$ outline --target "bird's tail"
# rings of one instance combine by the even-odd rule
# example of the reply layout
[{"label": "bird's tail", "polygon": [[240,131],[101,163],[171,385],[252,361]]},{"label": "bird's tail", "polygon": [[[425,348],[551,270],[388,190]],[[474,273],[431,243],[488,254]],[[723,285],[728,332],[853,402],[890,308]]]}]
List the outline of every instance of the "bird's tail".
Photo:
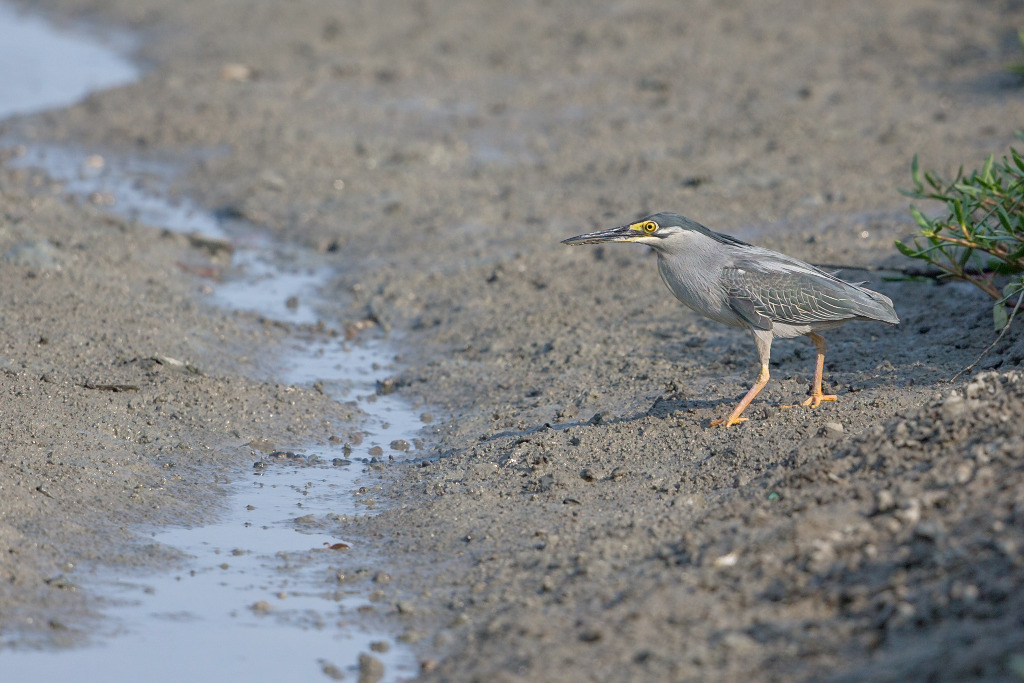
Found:
[{"label": "bird's tail", "polygon": [[899,318],[894,308],[892,300],[883,294],[861,287],[857,288],[865,295],[865,299],[860,302],[860,309],[859,313],[864,317],[894,325],[900,322]]}]

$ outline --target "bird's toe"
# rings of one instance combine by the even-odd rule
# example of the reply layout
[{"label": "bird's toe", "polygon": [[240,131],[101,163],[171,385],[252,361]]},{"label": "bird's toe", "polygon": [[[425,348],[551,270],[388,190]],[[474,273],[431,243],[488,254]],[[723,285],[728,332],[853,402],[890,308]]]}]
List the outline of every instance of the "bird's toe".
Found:
[{"label": "bird's toe", "polygon": [[812,409],[817,408],[822,402],[837,401],[837,395],[830,395],[816,394],[811,396],[801,404],[806,407],[810,407]]},{"label": "bird's toe", "polygon": [[711,421],[710,426],[713,427],[721,426],[726,427],[731,427],[749,419],[745,417],[738,417],[730,416],[727,418],[720,418]]}]

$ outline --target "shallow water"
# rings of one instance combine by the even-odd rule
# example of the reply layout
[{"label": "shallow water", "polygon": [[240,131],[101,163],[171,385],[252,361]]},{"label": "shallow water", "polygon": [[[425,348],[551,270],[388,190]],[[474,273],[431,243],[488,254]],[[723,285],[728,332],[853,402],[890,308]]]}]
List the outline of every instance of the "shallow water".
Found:
[{"label": "shallow water", "polygon": [[95,37],[76,32],[60,30],[41,18],[20,12],[6,4],[0,3],[0,119],[19,114],[24,114],[71,105],[90,93],[130,83],[138,79],[139,71],[132,63],[106,46],[97,43]]},{"label": "shallow water", "polygon": [[[422,422],[410,407],[393,394],[378,395],[378,385],[393,372],[393,355],[384,344],[352,345],[340,339],[311,339],[295,336],[286,344],[288,352],[274,359],[277,380],[297,385],[319,383],[325,393],[340,400],[356,398],[367,415],[365,440],[358,446],[296,450],[330,462],[336,458],[353,462],[345,467],[299,467],[275,464],[260,470],[258,480],[247,470],[227,494],[229,514],[206,527],[161,531],[153,539],[197,558],[185,573],[137,579],[100,580],[86,586],[96,594],[129,601],[107,614],[118,625],[116,636],[100,646],[56,653],[16,653],[3,655],[5,669],[59,675],[103,666],[114,653],[129,671],[143,662],[163,661],[150,680],[181,680],[184,676],[245,675],[266,681],[327,662],[343,670],[352,668],[371,642],[387,642],[388,654],[375,654],[386,666],[388,680],[415,672],[413,656],[386,634],[363,631],[341,613],[352,614],[365,595],[323,594],[323,577],[283,571],[279,553],[319,551],[344,539],[296,533],[294,519],[308,515],[356,514],[353,492],[371,449],[379,445],[386,457],[405,458],[405,448],[414,449]],[[285,322],[310,323],[321,319],[318,290],[328,282],[333,271],[321,255],[278,243],[254,228],[238,221],[225,223],[182,200],[168,201],[156,193],[157,179],[169,181],[174,169],[154,163],[106,158],[69,148],[28,146],[12,164],[43,169],[70,193],[85,197],[102,195],[110,211],[166,229],[230,241],[236,247],[223,284],[214,284],[209,301],[229,309],[250,311]],[[259,666],[260,644],[272,647],[282,671]],[[270,611],[252,611],[251,605],[262,600],[270,603]],[[322,562],[312,562],[308,571],[315,574]],[[173,647],[189,656],[168,656]]]},{"label": "shallow water", "polygon": [[[3,676],[18,680],[117,680],[143,675],[148,681],[209,680],[244,676],[252,681],[323,678],[326,667],[335,667],[346,676],[356,675],[358,656],[370,651],[385,664],[385,680],[396,680],[416,674],[414,656],[387,634],[362,629],[357,608],[368,600],[332,578],[331,561],[342,553],[372,560],[370,549],[330,549],[345,541],[317,530],[328,515],[366,514],[369,506],[360,505],[356,490],[372,448],[380,446],[384,458],[401,458],[415,446],[422,422],[395,394],[378,395],[378,384],[393,372],[394,353],[382,341],[358,346],[335,338],[292,337],[284,354],[272,360],[277,380],[293,384],[319,384],[325,393],[340,400],[356,399],[367,414],[364,440],[358,445],[293,449],[295,453],[318,456],[320,464],[310,465],[301,457],[266,458],[263,467],[243,470],[225,490],[225,513],[205,527],[163,529],[153,533],[153,541],[176,549],[192,558],[168,574],[140,576],[104,570],[72,577],[87,590],[113,603],[93,643],[85,647],[55,651],[4,651],[0,656]],[[321,321],[326,304],[319,293],[333,275],[332,261],[316,253],[279,242],[244,222],[223,220],[182,200],[167,198],[168,187],[179,168],[160,161],[102,156],[91,150],[28,144],[10,164],[41,169],[64,184],[65,192],[107,207],[110,212],[161,228],[230,242],[235,251],[221,283],[209,284],[209,302],[232,310],[251,311],[278,321],[300,324]],[[35,41],[24,49],[47,52],[60,35],[40,29],[39,19],[28,19]],[[0,4],[0,42],[14,15]]]},{"label": "shallow water", "polygon": [[[5,651],[0,657],[5,680],[55,680],[100,681],[144,679],[150,681],[217,680],[313,680],[323,677],[324,668],[332,665],[347,676],[356,675],[358,654],[387,647],[387,653],[373,653],[385,666],[387,681],[413,676],[417,670],[415,658],[386,634],[360,628],[357,609],[369,600],[332,579],[330,555],[361,551],[329,548],[345,540],[316,530],[316,522],[330,515],[359,513],[350,491],[361,469],[357,464],[344,468],[275,464],[228,487],[229,510],[214,524],[190,529],[178,528],[154,533],[153,541],[179,549],[193,558],[170,573],[140,577],[129,574],[88,581],[84,587],[117,604],[107,611],[97,641],[86,647],[43,651]],[[311,562],[303,561],[311,555],[325,556]],[[309,529],[295,519],[310,519]]]}]

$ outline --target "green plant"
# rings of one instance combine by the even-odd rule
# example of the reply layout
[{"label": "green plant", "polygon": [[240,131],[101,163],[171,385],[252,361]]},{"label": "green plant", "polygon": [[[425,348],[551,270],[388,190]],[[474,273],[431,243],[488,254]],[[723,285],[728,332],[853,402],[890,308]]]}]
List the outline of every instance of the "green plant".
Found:
[{"label": "green plant", "polygon": [[[1009,321],[1007,305],[1014,295],[1024,296],[1024,159],[1019,151],[1011,147],[1009,156],[998,162],[990,155],[981,170],[964,176],[962,167],[952,181],[947,181],[932,171],[921,172],[916,155],[912,164],[913,189],[901,193],[916,199],[938,200],[945,204],[945,213],[936,218],[929,218],[911,203],[910,211],[920,230],[910,245],[897,241],[896,248],[907,257],[925,260],[941,271],[940,277],[971,282],[994,298],[993,314],[996,330],[1005,327]],[[1024,135],[1018,132],[1017,136],[1024,142]]]}]

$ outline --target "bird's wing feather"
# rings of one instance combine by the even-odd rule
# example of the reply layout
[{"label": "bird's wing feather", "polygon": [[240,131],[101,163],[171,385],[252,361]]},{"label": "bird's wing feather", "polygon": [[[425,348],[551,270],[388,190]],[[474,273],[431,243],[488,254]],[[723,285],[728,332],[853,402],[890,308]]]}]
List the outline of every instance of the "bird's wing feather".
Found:
[{"label": "bird's wing feather", "polygon": [[758,330],[771,330],[773,325],[772,319],[760,313],[757,308],[752,299],[730,294],[728,302],[730,307],[735,313],[752,327]]},{"label": "bird's wing feather", "polygon": [[759,318],[766,318],[773,322],[794,325],[804,325],[822,322],[846,320],[864,315],[862,299],[869,299],[862,289],[848,284],[813,268],[780,263],[777,267],[765,267],[761,264],[739,263],[734,267],[724,269],[723,277],[730,304],[735,311],[759,329],[768,329],[753,322],[743,310],[748,309]]}]

